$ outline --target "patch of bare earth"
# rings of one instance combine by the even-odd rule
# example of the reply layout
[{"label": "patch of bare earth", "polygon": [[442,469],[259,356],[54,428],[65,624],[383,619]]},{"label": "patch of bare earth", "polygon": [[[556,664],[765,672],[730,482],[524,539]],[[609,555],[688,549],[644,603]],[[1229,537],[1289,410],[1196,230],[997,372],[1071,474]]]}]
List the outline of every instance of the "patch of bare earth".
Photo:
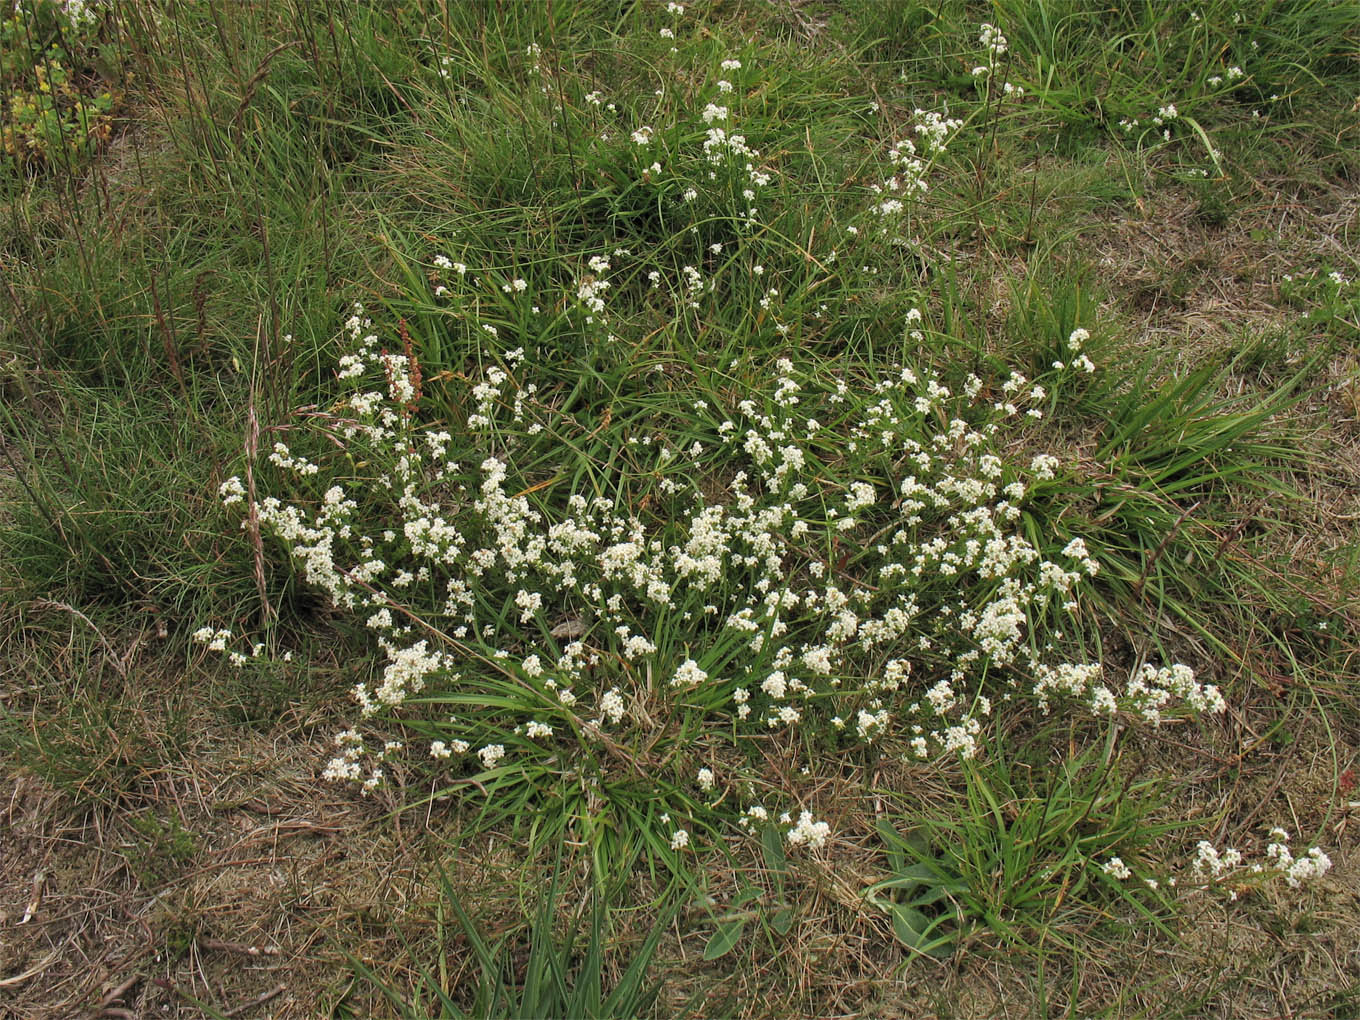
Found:
[{"label": "patch of bare earth", "polygon": [[[455,838],[438,816],[387,816],[386,806],[319,782],[317,775],[323,741],[295,722],[266,734],[224,722],[203,706],[209,678],[185,672],[176,655],[143,652],[129,663],[130,683],[102,692],[125,708],[123,732],[95,733],[88,714],[78,717],[92,744],[77,747],[56,740],[55,728],[73,719],[51,714],[50,698],[36,709],[25,684],[9,669],[3,689],[9,751],[0,788],[0,1018],[201,1017],[206,1006],[228,1016],[289,1018],[325,1015],[347,996],[362,1015],[379,1015],[371,988],[354,988],[348,953],[377,960],[381,971],[403,957],[397,937],[434,897],[430,879],[433,850]],[[177,700],[163,697],[168,685],[198,694]]]},{"label": "patch of bare earth", "polygon": [[390,882],[392,854],[364,806],[331,799],[308,782],[300,761],[289,762],[262,740],[170,766],[131,803],[73,811],[66,796],[29,774],[7,781],[0,887],[0,925],[9,1016],[201,1016],[193,1000],[255,1016],[315,1016],[318,989],[335,981],[335,947],[329,933],[357,913],[380,907],[379,859]]}]

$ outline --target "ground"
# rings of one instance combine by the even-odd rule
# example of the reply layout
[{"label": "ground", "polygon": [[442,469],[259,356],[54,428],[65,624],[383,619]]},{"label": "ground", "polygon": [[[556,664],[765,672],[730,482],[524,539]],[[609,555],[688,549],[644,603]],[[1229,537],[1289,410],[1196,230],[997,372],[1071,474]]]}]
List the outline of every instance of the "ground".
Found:
[{"label": "ground", "polygon": [[[487,945],[510,992],[532,988],[544,954],[579,931],[565,967],[574,987],[597,965],[606,994],[648,953],[656,1016],[1345,1017],[1360,1011],[1360,703],[1360,501],[1360,297],[1356,26],[1341,4],[1205,4],[1056,13],[1045,5],[733,3],[448,10],[437,4],[358,5],[342,19],[253,5],[237,20],[207,1],[60,30],[61,58],[90,96],[112,89],[113,122],[67,152],[39,139],[1,165],[0,543],[0,1018],[514,1015],[513,1005],[484,1003]],[[538,319],[512,319],[516,273],[552,313],[573,307],[583,252],[615,257],[618,342],[571,348],[584,325],[538,335],[565,451],[526,468],[523,491],[550,514],[582,477],[606,485],[648,431],[683,449],[707,427],[694,399],[729,404],[779,374],[778,356],[807,357],[813,377],[859,379],[902,358],[950,370],[1019,365],[1052,388],[1051,431],[1008,434],[1001,451],[1020,462],[1046,448],[1068,471],[1044,522],[1090,535],[1102,572],[1063,633],[1125,672],[1148,660],[1188,662],[1228,698],[1224,714],[1148,727],[1126,711],[1106,730],[1036,712],[995,717],[981,763],[908,754],[908,732],[843,753],[835,737],[765,734],[741,750],[709,723],[671,722],[663,684],[635,702],[652,742],[611,744],[619,773],[656,777],[691,748],[814,805],[834,835],[815,849],[749,837],[726,815],[680,851],[587,833],[594,793],[544,842],[530,818],[486,820],[481,772],[449,789],[424,755],[393,757],[373,794],[320,778],[337,732],[354,722],[350,688],[382,667],[371,633],[302,581],[281,540],[254,537],[219,504],[219,487],[249,460],[264,491],[293,492],[263,453],[340,408],[335,363],[350,302],[364,300],[388,344],[420,360],[429,404],[459,431],[473,400],[457,393]],[[896,244],[843,230],[877,195],[887,144],[912,134],[926,108],[963,121]],[[1296,889],[1244,873],[1199,889],[1188,867],[1199,839],[1260,857],[1275,825],[1330,856],[1331,870]],[[747,134],[774,181],[733,211],[708,194],[700,157],[714,99]],[[671,315],[617,264],[626,243],[678,290],[688,258],[729,289]],[[939,952],[915,951],[892,917],[917,889],[885,830],[905,833],[944,891],[911,915],[946,936]],[[294,651],[293,665],[238,669],[191,638],[202,625],[233,627]],[[1074,324],[1090,327],[1099,385],[1067,395],[1048,363]],[[1101,886],[1097,871],[1116,849],[1160,881],[1161,902]],[[0,66],[0,112],[20,123],[19,95],[40,96],[37,58]],[[616,484],[640,517],[663,520],[663,473],[639,467]],[[645,120],[661,138],[675,194],[645,192],[657,175],[624,139]],[[464,285],[430,257],[447,250],[487,277],[473,304],[454,309],[435,287]],[[741,458],[703,462],[696,490],[721,501]],[[1116,125],[1176,101],[1167,141]],[[874,541],[860,536],[825,559],[849,583]],[[55,30],[33,4],[0,2],[32,40]],[[769,264],[732,282],[708,244]],[[826,477],[870,477],[843,449],[820,452]],[[427,748],[427,731],[384,717],[385,734]],[[908,344],[902,314],[919,304],[930,336]],[[1009,50],[987,52],[985,21],[1009,35]],[[773,226],[744,235],[747,201]],[[533,438],[506,423],[496,452]],[[576,781],[575,766],[551,759],[543,774]],[[607,901],[601,936],[590,942],[592,908]],[[494,344],[468,325],[499,322]]]}]

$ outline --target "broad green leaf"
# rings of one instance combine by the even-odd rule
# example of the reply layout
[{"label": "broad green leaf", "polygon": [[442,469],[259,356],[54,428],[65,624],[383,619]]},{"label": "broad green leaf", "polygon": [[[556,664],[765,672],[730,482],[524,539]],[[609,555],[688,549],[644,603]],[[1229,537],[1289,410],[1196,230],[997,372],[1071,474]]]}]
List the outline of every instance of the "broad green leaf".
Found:
[{"label": "broad green leaf", "polygon": [[890,911],[892,924],[895,935],[904,945],[913,950],[921,950],[925,940],[927,930],[930,926],[930,920],[918,910],[899,904],[891,904]]},{"label": "broad green leaf", "polygon": [[791,929],[794,919],[794,909],[790,906],[784,906],[773,913],[769,920],[770,928],[780,935],[786,935]]},{"label": "broad green leaf", "polygon": [[766,867],[777,876],[781,876],[787,873],[788,868],[786,854],[780,832],[773,826],[767,826],[762,832],[762,849]]},{"label": "broad green leaf", "polygon": [[721,924],[710,938],[704,950],[703,959],[709,961],[718,959],[730,952],[740,940],[744,930],[745,920],[736,920]]}]

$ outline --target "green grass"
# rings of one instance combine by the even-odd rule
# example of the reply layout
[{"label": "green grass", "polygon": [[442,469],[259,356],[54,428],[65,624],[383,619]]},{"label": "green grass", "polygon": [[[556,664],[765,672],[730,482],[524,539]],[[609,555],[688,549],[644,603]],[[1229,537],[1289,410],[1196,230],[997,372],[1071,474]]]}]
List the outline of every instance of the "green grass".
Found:
[{"label": "green grass", "polygon": [[[600,1019],[637,1017],[650,1012],[660,988],[646,976],[670,918],[658,916],[617,979],[606,974],[606,956],[611,948],[606,930],[612,921],[607,878],[589,896],[589,909],[568,906],[559,859],[547,884],[540,890],[526,933],[528,955],[521,960],[515,932],[494,940],[486,935],[469,913],[446,873],[440,876],[441,899],[434,905],[434,924],[439,954],[433,966],[421,969],[416,993],[409,997],[386,983],[372,969],[356,959],[355,973],[375,985],[404,1018],[531,1018],[545,1016],[587,1017]],[[474,964],[477,972],[469,1002],[460,1003],[455,996],[460,983],[454,974],[467,962]],[[464,962],[443,948],[454,932],[460,933],[472,958]],[[574,915],[564,938],[555,933],[563,915]]]},{"label": "green grass", "polygon": [[1113,857],[1132,865],[1182,823],[1153,822],[1149,817],[1159,800],[1155,781],[1142,778],[1116,754],[1115,732],[1110,731],[1104,743],[1067,760],[1057,760],[1041,736],[1037,748],[992,748],[994,765],[967,768],[960,799],[935,816],[910,821],[911,831],[906,837],[884,822],[885,849],[893,866],[893,877],[875,885],[873,892],[892,917],[895,934],[913,951],[944,957],[966,949],[967,939],[982,933],[998,939],[1012,951],[1080,953],[1080,943],[1121,913],[1131,912],[1162,931],[1173,909],[1165,893],[1145,884],[1146,873],[1131,884],[1111,876],[1104,867]]},{"label": "green grass", "polygon": [[[160,803],[161,784],[204,721],[227,741],[324,742],[357,716],[345,688],[380,685],[392,649],[423,638],[447,657],[402,706],[366,720],[361,764],[391,825],[438,810],[457,820],[458,845],[508,839],[539,863],[564,842],[585,847],[612,889],[581,914],[586,948],[554,926],[557,878],[528,919],[527,965],[513,940],[487,937],[445,879],[450,914],[356,971],[390,1015],[630,1015],[733,994],[743,1015],[830,1011],[834,995],[814,979],[826,938],[860,938],[837,1007],[868,1010],[890,972],[1004,959],[1040,1014],[1237,1010],[1231,987],[1176,1001],[1173,974],[1125,971],[1132,922],[1169,948],[1187,936],[1191,903],[1138,880],[1181,872],[1202,834],[1261,851],[1275,821],[1327,847],[1356,751],[1354,531],[1339,465],[1353,464],[1358,265],[1345,246],[1356,172],[1357,23],[1344,3],[882,3],[754,5],[400,3],[316,6],[197,1],[170,7],[110,4],[82,64],[86,93],[116,64],[129,113],[72,159],[8,163],[0,173],[0,488],[0,593],[19,638],[5,648],[0,759],[61,789],[68,808],[127,821],[143,885],[172,882],[214,839],[211,824]],[[1069,542],[1086,540],[1093,574],[1053,598],[1026,594],[1014,648],[988,654],[961,618],[1000,607],[1005,585],[979,567],[935,569],[985,531],[936,504],[905,525],[906,477],[985,476],[963,438],[934,442],[958,417],[1025,492],[1012,531],[1037,558],[1005,569],[1023,582],[1042,559],[1081,572]],[[1133,694],[1098,721],[1080,699],[1036,706],[1033,685],[1056,662],[1099,662],[1117,694],[1143,663],[1187,662],[1229,700],[1225,718],[1174,712],[1154,730]],[[334,483],[356,502],[329,546],[340,561],[386,560],[346,609],[308,581],[292,539],[220,502],[222,482],[246,476],[257,492],[314,514]],[[665,598],[581,555],[512,560],[563,521],[656,541]],[[758,511],[787,504],[793,517],[730,535],[719,577],[688,581],[663,553],[692,539],[700,505],[733,517],[740,470]],[[391,436],[346,438],[352,392],[387,386],[377,351],[419,362],[420,399],[392,400]],[[1332,773],[1327,795],[1253,801],[1273,750],[1300,733]],[[612,912],[637,903],[665,902],[678,945],[655,931],[628,964],[608,937]],[[827,585],[843,588],[861,622],[911,603],[909,630],[837,646]],[[149,620],[164,630],[147,665],[180,692],[152,711],[128,641]],[[336,379],[354,301],[379,340],[359,383]],[[417,470],[405,503],[386,481],[440,429],[456,468]],[[462,535],[442,562],[421,553],[402,525],[437,512]],[[973,719],[979,755],[964,759],[911,741]],[[13,116],[34,67],[7,51],[0,69],[0,115]],[[189,636],[202,626],[231,629],[237,667],[207,659]],[[847,870],[841,916],[820,908],[816,861]],[[488,456],[504,462],[510,512],[479,504]],[[788,838],[802,810],[831,825],[831,842],[810,852]],[[798,451],[786,474],[763,466],[747,429]],[[945,149],[927,147],[918,109],[958,118]],[[797,701],[760,690],[776,669],[810,684]],[[952,391],[923,412],[903,367]],[[715,125],[756,151],[710,161]],[[320,466],[312,476],[269,461],[275,442]],[[597,727],[610,688],[625,694],[624,722]],[[838,648],[825,677],[797,657],[820,644]],[[898,173],[888,153],[910,137],[922,164]],[[940,537],[918,581],[894,568]],[[452,919],[479,977],[451,964]],[[709,676],[692,690],[668,683],[686,660]],[[918,708],[954,672],[951,708]],[[1082,372],[1068,338],[1081,327],[1095,372]],[[1112,855],[1138,867],[1124,884],[1099,868]],[[799,709],[798,726],[759,722],[783,703]],[[607,279],[604,312],[588,309],[588,280]],[[446,762],[429,756],[431,740],[470,745]],[[655,1007],[643,993],[646,961],[663,977]],[[630,653],[618,625],[649,638],[654,652]],[[1007,36],[990,57],[978,37],[984,21]],[[449,580],[467,584],[467,606],[445,608]],[[755,611],[752,634],[724,625],[743,606]],[[882,686],[889,661],[911,663],[899,687]],[[554,665],[574,638],[587,644],[582,662]],[[800,598],[760,616],[770,590]],[[797,405],[780,403],[780,378],[800,386]],[[737,714],[736,688],[751,690],[751,721]]]}]

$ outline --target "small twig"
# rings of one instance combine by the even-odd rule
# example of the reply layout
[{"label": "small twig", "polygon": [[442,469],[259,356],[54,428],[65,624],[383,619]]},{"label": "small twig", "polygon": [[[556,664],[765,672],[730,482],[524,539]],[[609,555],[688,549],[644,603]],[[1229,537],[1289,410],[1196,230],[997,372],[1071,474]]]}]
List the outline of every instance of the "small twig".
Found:
[{"label": "small twig", "polygon": [[29,923],[36,913],[41,902],[47,875],[46,871],[40,868],[35,874],[33,879],[31,896],[22,919],[17,923],[21,925]]},{"label": "small twig", "polygon": [[1182,513],[1159,545],[1147,559],[1138,579],[1133,586],[1135,592],[1141,599],[1145,583],[1154,567],[1160,559],[1169,545],[1179,533],[1182,525],[1202,504],[1202,500],[1196,502]]},{"label": "small twig", "polygon": [[[1239,522],[1223,536],[1214,536],[1219,538],[1219,543],[1215,556],[1221,556],[1230,544],[1236,543],[1248,526],[1258,519],[1258,515],[1261,509],[1267,505],[1264,499],[1257,502],[1248,513],[1244,514]],[[1206,528],[1212,534],[1212,530]]]},{"label": "small twig", "polygon": [[237,942],[226,941],[214,939],[200,939],[196,941],[201,948],[252,956],[280,956],[281,950],[277,947],[267,946],[263,947]]},{"label": "small twig", "polygon": [[17,975],[0,980],[0,988],[6,988],[19,985],[48,968],[52,964],[61,958],[61,952],[67,947],[64,945],[52,953],[40,963]]},{"label": "small twig", "polygon": [[161,331],[163,346],[167,361],[180,389],[182,395],[188,404],[190,399],[183,370],[177,353],[178,341],[173,325],[164,314],[159,297],[155,276],[153,272],[149,277],[153,303],[153,311]]},{"label": "small twig", "polygon": [[236,1008],[226,1011],[223,1015],[227,1017],[233,1017],[238,1016],[271,1000],[286,991],[286,986],[281,984],[262,994],[252,1001]]},{"label": "small twig", "polygon": [[120,999],[141,981],[141,975],[134,975],[121,983],[102,996],[96,1006],[99,1016],[111,1015],[107,1008]]}]

